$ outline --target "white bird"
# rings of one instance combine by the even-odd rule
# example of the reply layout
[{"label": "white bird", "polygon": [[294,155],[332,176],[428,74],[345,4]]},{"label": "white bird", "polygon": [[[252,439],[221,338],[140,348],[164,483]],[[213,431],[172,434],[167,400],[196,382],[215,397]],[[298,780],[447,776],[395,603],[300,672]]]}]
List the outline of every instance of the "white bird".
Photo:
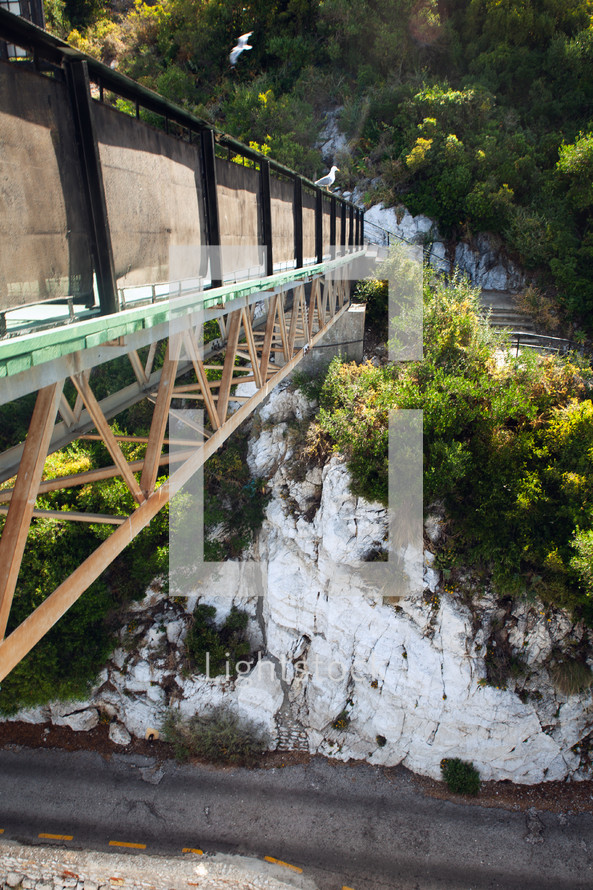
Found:
[{"label": "white bird", "polygon": [[334,184],[335,176],[336,172],[339,172],[339,168],[334,165],[328,174],[315,182],[315,186],[316,185],[327,188]]},{"label": "white bird", "polygon": [[245,50],[249,50],[254,48],[247,43],[249,38],[253,33],[252,31],[238,37],[237,45],[232,50],[229,57],[231,66],[235,66],[239,56]]}]

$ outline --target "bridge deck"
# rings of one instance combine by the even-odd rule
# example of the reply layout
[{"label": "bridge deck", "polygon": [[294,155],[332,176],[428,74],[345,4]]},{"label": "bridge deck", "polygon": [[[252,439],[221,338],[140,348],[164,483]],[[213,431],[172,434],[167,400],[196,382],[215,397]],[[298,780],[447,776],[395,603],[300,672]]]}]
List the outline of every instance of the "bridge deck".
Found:
[{"label": "bridge deck", "polygon": [[[290,270],[267,277],[243,281],[204,291],[195,290],[153,303],[146,303],[110,316],[103,316],[13,338],[0,342],[0,378],[6,378],[20,374],[38,366],[79,352],[110,343],[126,336],[140,333],[140,340],[135,346],[147,345],[163,335],[155,329],[169,324],[175,319],[200,311],[206,313],[206,319],[215,318],[228,311],[229,303],[281,288],[292,283],[302,283],[322,274],[327,274],[364,255],[364,251],[357,251],[334,260],[297,270]],[[6,389],[0,402],[9,401],[16,397],[14,391]]]}]

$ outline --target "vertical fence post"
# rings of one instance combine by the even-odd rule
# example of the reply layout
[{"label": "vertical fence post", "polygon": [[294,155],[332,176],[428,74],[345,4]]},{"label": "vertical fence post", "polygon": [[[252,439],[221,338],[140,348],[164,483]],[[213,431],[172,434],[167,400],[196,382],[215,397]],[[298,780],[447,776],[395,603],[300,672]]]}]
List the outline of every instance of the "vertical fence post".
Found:
[{"label": "vertical fence post", "polygon": [[74,59],[66,62],[66,75],[73,116],[74,125],[80,156],[84,190],[90,219],[91,241],[101,312],[107,314],[118,312],[118,298],[111,239],[100,157],[94,124],[87,61]]},{"label": "vertical fence post", "polygon": [[346,254],[346,213],[347,207],[346,203],[342,200],[341,207],[341,242],[342,254]]},{"label": "vertical fence post", "polygon": [[214,135],[212,130],[206,128],[201,131],[201,148],[204,192],[207,239],[208,246],[216,249],[210,253],[212,287],[218,287],[222,285],[222,265],[220,253],[220,232],[216,175]]},{"label": "vertical fence post", "polygon": [[349,209],[349,229],[348,244],[351,250],[354,244],[354,208],[352,204],[350,204]]},{"label": "vertical fence post", "polygon": [[360,246],[364,246],[364,211],[360,209]]},{"label": "vertical fence post", "polygon": [[317,188],[316,191],[315,214],[315,245],[316,263],[323,263],[323,196],[321,188]]},{"label": "vertical fence post", "polygon": [[294,232],[294,252],[296,264],[296,268],[303,268],[303,230],[302,207],[302,183],[300,178],[296,175],[294,181],[294,195],[293,210]]},{"label": "vertical fence post", "polygon": [[266,250],[266,275],[270,276],[273,275],[273,244],[271,198],[271,187],[270,164],[267,159],[260,159],[260,166],[261,188],[260,192],[261,196],[262,218],[263,240]]}]

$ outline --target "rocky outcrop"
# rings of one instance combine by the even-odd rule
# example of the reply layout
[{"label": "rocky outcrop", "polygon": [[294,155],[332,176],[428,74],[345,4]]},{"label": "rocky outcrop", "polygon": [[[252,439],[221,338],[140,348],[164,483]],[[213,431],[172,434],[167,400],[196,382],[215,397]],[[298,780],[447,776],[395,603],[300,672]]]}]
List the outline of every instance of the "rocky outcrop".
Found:
[{"label": "rocky outcrop", "polygon": [[[247,562],[223,567],[199,591],[200,600],[217,605],[221,620],[235,603],[250,614],[249,632],[256,665],[237,680],[188,673],[183,654],[183,642],[199,592],[183,600],[165,598],[156,588],[132,608],[119,642],[89,701],[22,712],[14,719],[61,722],[80,730],[98,719],[111,721],[110,736],[116,744],[126,745],[129,734],[144,737],[149,728],[159,727],[167,706],[187,715],[224,702],[268,731],[272,747],[303,749],[341,759],[360,758],[375,764],[403,764],[420,773],[439,778],[442,757],[460,757],[474,762],[483,778],[529,783],[566,778],[588,778],[593,721],[591,691],[568,695],[554,690],[549,667],[554,651],[591,650],[591,632],[537,601],[499,601],[491,591],[478,588],[468,578],[464,599],[444,583],[431,550],[443,532],[438,504],[425,523],[424,588],[420,594],[391,604],[370,588],[360,566],[382,550],[388,524],[385,508],[352,495],[346,465],[336,454],[323,467],[303,462],[302,421],[312,406],[300,393],[278,388],[260,412],[249,446],[248,459],[253,475],[270,475],[271,499],[257,545],[266,593],[261,601],[253,595]],[[523,670],[497,686],[487,679],[487,661],[496,647],[522,664]]]},{"label": "rocky outcrop", "polygon": [[479,234],[470,241],[462,240],[452,247],[443,240],[434,221],[423,215],[413,216],[404,208],[387,208],[382,204],[377,204],[365,211],[365,223],[371,223],[367,228],[369,237],[373,239],[373,224],[378,226],[409,242],[424,244],[427,261],[438,271],[452,273],[456,270],[467,275],[473,284],[485,290],[516,292],[525,285],[525,276],[506,254],[499,239],[487,234]]},{"label": "rocky outcrop", "polygon": [[340,130],[339,121],[343,106],[327,111],[323,118],[323,126],[315,146],[320,150],[325,161],[331,166],[339,159],[341,155],[350,154],[350,151],[346,135]]}]

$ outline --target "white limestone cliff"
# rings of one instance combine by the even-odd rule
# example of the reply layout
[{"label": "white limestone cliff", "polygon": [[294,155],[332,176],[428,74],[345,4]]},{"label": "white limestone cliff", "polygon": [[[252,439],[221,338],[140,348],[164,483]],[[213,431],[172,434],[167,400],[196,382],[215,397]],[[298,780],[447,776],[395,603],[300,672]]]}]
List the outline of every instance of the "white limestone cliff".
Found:
[{"label": "white limestone cliff", "polygon": [[[468,276],[472,284],[485,290],[512,292],[519,291],[525,284],[525,277],[521,271],[505,253],[499,240],[489,234],[481,233],[470,241],[466,240],[459,241],[452,250],[446,244],[438,230],[436,223],[424,215],[412,216],[406,208],[386,207],[382,204],[377,204],[365,211],[365,223],[374,224],[407,241],[426,245],[428,263],[438,271],[452,273],[455,269]],[[369,228],[369,237],[372,237],[372,224]]]}]

